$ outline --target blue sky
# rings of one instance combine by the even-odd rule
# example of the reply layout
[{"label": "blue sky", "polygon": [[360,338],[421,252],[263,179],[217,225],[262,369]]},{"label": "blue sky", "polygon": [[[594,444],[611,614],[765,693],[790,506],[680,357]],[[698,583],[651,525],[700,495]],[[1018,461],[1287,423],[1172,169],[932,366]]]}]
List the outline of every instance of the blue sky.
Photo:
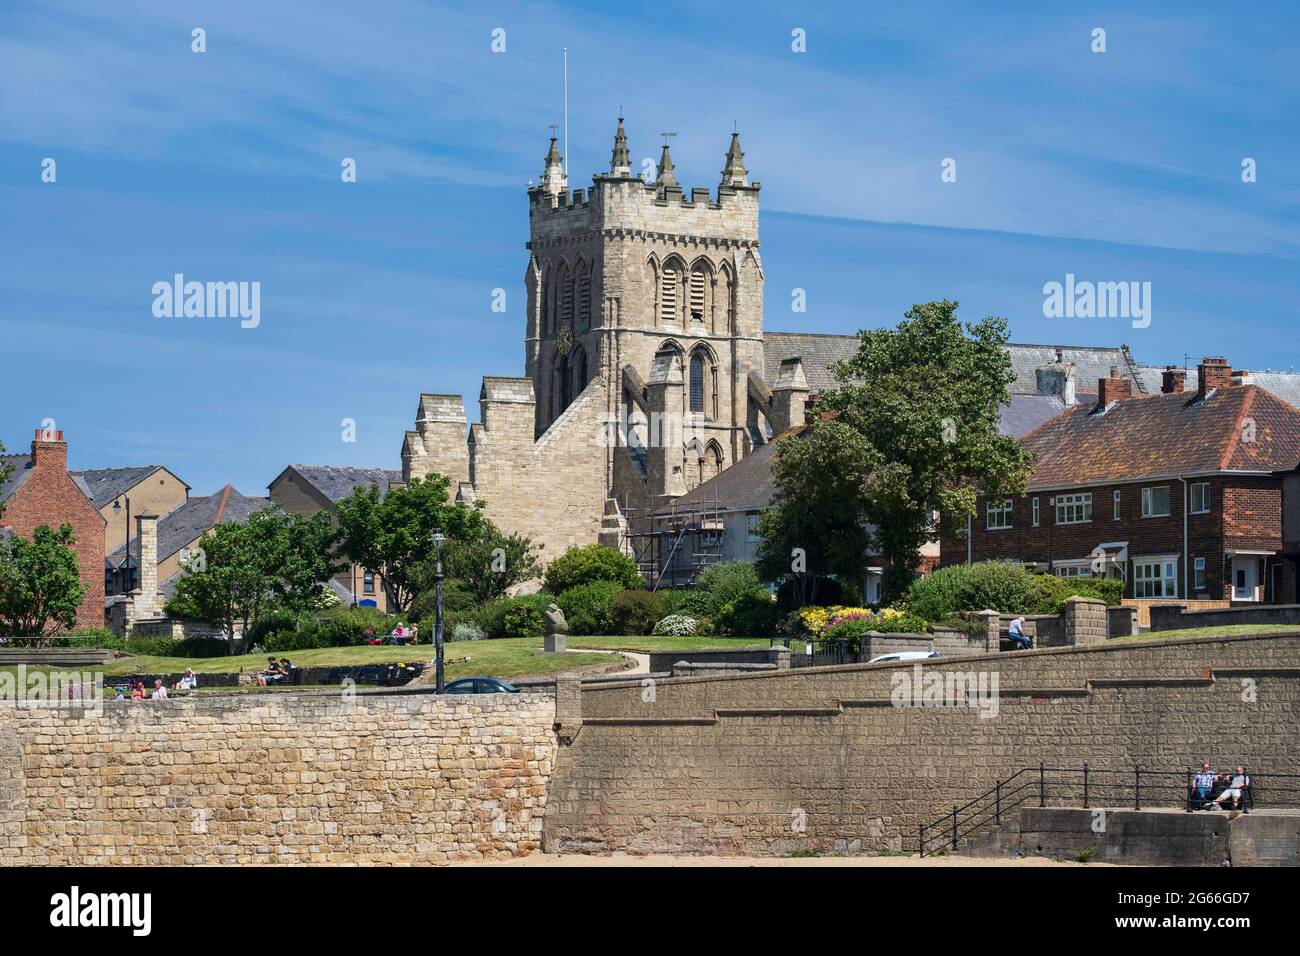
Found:
[{"label": "blue sky", "polygon": [[[751,177],[762,182],[767,329],[847,332],[894,323],[913,302],[957,298],[967,319],[1005,315],[1015,341],[1129,346],[1144,363],[1223,353],[1239,368],[1300,367],[1300,75],[1294,70],[1297,4],[1094,3],[902,4],[451,4],[424,2],[5,2],[0,14],[0,440],[19,450],[46,417],[65,430],[78,468],[163,462],[205,494],[228,482],[255,495],[289,462],[395,466],[421,390],[463,392],[474,408],[481,374],[521,373],[527,181],[539,177],[550,124],[560,122],[560,48],[570,48],[570,181],[575,188],[606,167],[617,113],[625,112],[634,161],[658,155],[659,130],[676,130],[673,155],[682,185],[715,187],[733,121],[739,125]],[[260,281],[261,325],[242,330],[236,320],[155,318],[151,286],[180,271],[191,279]],[[1044,319],[1042,285],[1069,274],[1096,281],[1151,281],[1152,325],[1141,330],[1120,319]],[[358,183],[340,182],[341,158],[357,159]],[[191,53],[192,28],[207,30],[207,53]],[[495,287],[508,290],[506,314],[490,311]],[[791,313],[793,288],[806,289],[807,313]],[[957,182],[940,182],[940,163],[955,158]],[[43,158],[57,160],[57,182],[41,182]],[[1258,181],[1240,181],[1244,157],[1257,161]],[[1106,53],[1091,52],[1093,28],[1106,29]],[[505,29],[506,53],[491,52],[491,31]],[[806,30],[807,52],[791,51],[793,29]],[[356,442],[342,441],[342,419],[356,419]]]}]

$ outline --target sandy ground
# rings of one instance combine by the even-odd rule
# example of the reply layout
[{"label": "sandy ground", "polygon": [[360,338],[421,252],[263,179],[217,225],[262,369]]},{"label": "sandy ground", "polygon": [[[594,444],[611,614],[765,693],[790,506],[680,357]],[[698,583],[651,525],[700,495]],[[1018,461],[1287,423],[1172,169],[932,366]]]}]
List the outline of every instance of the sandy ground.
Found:
[{"label": "sandy ground", "polygon": [[687,856],[658,855],[640,856],[598,856],[578,854],[554,854],[534,853],[524,857],[504,860],[480,861],[452,865],[522,867],[851,867],[1062,867],[1106,867],[1110,865],[1095,862],[1084,864],[1038,857],[1022,858],[983,858],[940,856],[927,857],[865,856],[786,858]]}]

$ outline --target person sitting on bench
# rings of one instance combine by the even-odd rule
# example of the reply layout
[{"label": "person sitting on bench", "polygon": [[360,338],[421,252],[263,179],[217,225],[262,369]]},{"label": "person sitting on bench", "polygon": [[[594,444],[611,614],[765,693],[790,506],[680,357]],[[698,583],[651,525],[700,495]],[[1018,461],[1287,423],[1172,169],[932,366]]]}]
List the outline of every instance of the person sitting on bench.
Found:
[{"label": "person sitting on bench", "polygon": [[1197,804],[1202,806],[1209,801],[1217,778],[1215,773],[1211,769],[1208,761],[1203,760],[1200,766],[1200,770],[1193,778],[1193,796]]},{"label": "person sitting on bench", "polygon": [[1232,799],[1234,808],[1239,810],[1244,790],[1250,787],[1250,780],[1243,766],[1237,766],[1228,786],[1218,797],[1206,804],[1206,809],[1214,809],[1222,805],[1225,800]]},{"label": "person sitting on bench", "polygon": [[1028,636],[1024,634],[1023,629],[1025,619],[1022,615],[1012,621],[1009,627],[1008,637],[1016,650],[1023,650],[1031,648],[1031,642]]}]

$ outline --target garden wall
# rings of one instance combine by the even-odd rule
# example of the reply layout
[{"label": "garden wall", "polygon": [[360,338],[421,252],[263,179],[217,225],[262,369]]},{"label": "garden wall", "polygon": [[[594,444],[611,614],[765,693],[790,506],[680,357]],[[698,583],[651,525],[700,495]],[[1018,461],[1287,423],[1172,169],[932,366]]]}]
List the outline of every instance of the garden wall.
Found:
[{"label": "garden wall", "polygon": [[1160,631],[1187,628],[1198,628],[1241,625],[1268,625],[1289,626],[1300,625],[1300,605],[1258,605],[1209,610],[1184,610],[1184,606],[1176,604],[1167,606],[1153,606],[1149,610],[1152,631]]},{"label": "garden wall", "polygon": [[363,694],[352,697],[282,695],[254,700],[233,698],[104,704],[100,715],[0,705],[0,865],[37,864],[135,865],[357,863],[425,863],[523,854],[538,846],[555,749],[553,697],[532,694],[456,696]]},{"label": "garden wall", "polygon": [[[1300,633],[1279,636],[1114,643],[945,659],[905,668],[890,664],[811,668],[755,674],[557,688],[563,739],[545,821],[547,851],[780,854],[915,849],[918,824],[931,821],[1023,767],[1039,765],[1131,770],[1134,765],[1180,773],[1204,755],[1221,767],[1242,761],[1259,772],[1300,772],[1295,730],[1300,714]],[[978,680],[995,692],[971,707],[893,706],[891,692],[915,680],[919,673]],[[1144,804],[1181,804],[1183,778],[1175,775],[1162,790],[1153,777],[1144,787]],[[1102,806],[1106,797],[1094,789],[1093,802]]]}]

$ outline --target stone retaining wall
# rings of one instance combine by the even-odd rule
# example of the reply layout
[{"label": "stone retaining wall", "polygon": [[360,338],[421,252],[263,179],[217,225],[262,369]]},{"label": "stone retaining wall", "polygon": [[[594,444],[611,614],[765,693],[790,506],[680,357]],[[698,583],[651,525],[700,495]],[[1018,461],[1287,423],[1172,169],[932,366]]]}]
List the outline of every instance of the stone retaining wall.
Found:
[{"label": "stone retaining wall", "polygon": [[538,847],[555,751],[553,698],[535,694],[438,697],[422,694],[363,694],[351,698],[285,695],[253,700],[235,698],[105,703],[101,715],[0,705],[0,864],[173,865],[183,864],[424,863],[522,854]]},{"label": "stone retaining wall", "polygon": [[[1046,760],[1050,766],[1181,770],[1204,755],[1223,767],[1240,761],[1260,772],[1300,773],[1294,725],[1300,709],[1300,633],[1279,636],[1115,643],[938,660],[912,666],[889,664],[810,668],[764,674],[670,679],[557,689],[566,747],[562,745],[544,832],[548,851],[784,854],[800,851],[914,850],[918,828],[1022,768]],[[926,675],[984,681],[997,708],[917,706],[894,693]],[[1181,802],[1183,794],[1153,792],[1143,800]]]}]

